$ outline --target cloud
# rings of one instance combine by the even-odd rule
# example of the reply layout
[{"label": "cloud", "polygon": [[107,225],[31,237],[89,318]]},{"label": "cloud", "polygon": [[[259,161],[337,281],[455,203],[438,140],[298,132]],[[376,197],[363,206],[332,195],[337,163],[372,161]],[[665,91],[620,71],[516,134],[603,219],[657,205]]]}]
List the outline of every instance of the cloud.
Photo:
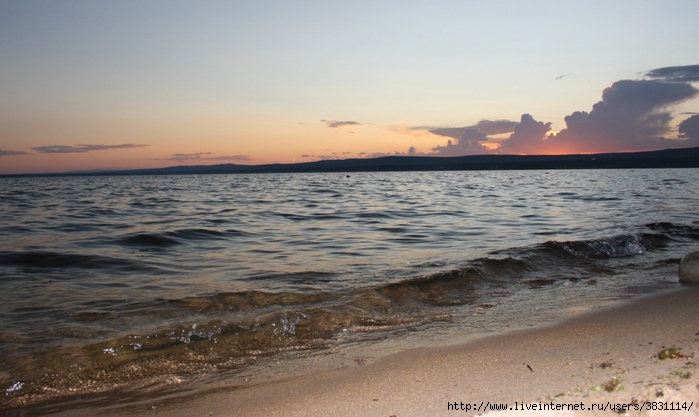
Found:
[{"label": "cloud", "polygon": [[183,162],[196,160],[197,161],[235,161],[244,162],[252,160],[249,156],[245,155],[214,156],[209,155],[216,155],[211,152],[198,152],[196,153],[177,153],[172,155],[172,157],[159,159],[158,160],[170,161]]},{"label": "cloud", "polygon": [[300,158],[309,159],[318,161],[323,160],[342,160],[350,158],[376,158],[390,156],[405,156],[428,155],[432,155],[417,152],[415,148],[411,146],[406,153],[398,151],[392,152],[352,152],[348,151],[338,152],[333,152],[330,154],[304,154],[300,155]]},{"label": "cloud", "polygon": [[332,128],[337,128],[354,125],[360,125],[361,123],[354,121],[344,121],[330,120],[332,121],[320,120],[324,122],[325,122],[327,127]]},{"label": "cloud", "polygon": [[553,152],[604,152],[645,150],[676,146],[678,141],[666,140],[663,136],[670,132],[671,114],[667,110],[668,106],[673,105],[697,96],[699,91],[688,83],[673,83],[657,80],[619,80],[603,91],[602,100],[594,105],[591,112],[577,111],[565,117],[566,127],[553,138],[546,142],[554,147]]},{"label": "cloud", "polygon": [[179,162],[183,162],[191,160],[197,160],[202,159],[206,159],[206,155],[214,155],[210,152],[200,152],[198,153],[191,153],[187,154],[183,153],[178,153],[171,155],[173,157],[161,159],[164,160],[175,161]]},{"label": "cloud", "polygon": [[[449,138],[446,144],[435,147],[427,152],[419,152],[412,146],[407,155],[429,155],[452,156],[491,153],[530,154],[552,154],[638,151],[680,147],[699,146],[699,114],[673,112],[673,107],[685,101],[699,97],[699,90],[691,84],[699,79],[699,65],[689,65],[658,68],[645,73],[643,79],[616,81],[602,91],[602,99],[593,105],[591,111],[576,111],[565,117],[565,128],[558,132],[551,132],[552,123],[536,120],[529,114],[523,113],[519,121],[484,119],[473,125],[460,127],[422,125],[418,126],[393,125],[390,130],[416,137],[435,135]],[[351,122],[323,121],[330,127],[340,127]],[[677,126],[674,121],[674,116],[692,115]],[[572,73],[557,75],[557,80],[569,77]]]},{"label": "cloud", "polygon": [[518,122],[507,120],[491,120],[483,119],[476,124],[471,126],[461,127],[429,127],[415,128],[418,129],[427,129],[430,133],[441,136],[450,137],[456,139],[460,139],[467,129],[475,129],[486,135],[495,135],[513,132]]},{"label": "cloud", "polygon": [[[432,149],[432,155],[453,156],[492,153],[496,151],[497,143],[491,136],[511,133],[508,139],[500,143],[497,152],[516,153],[536,153],[541,152],[541,148],[545,143],[546,133],[550,131],[551,123],[537,122],[530,114],[523,114],[519,122],[508,120],[491,120],[483,119],[474,125],[466,127],[440,128],[430,128],[429,132],[438,135],[458,139],[454,142],[449,140],[446,146],[438,146]],[[486,142],[492,146],[485,146]]]},{"label": "cloud", "polygon": [[387,128],[392,131],[403,135],[407,135],[415,137],[424,137],[430,134],[429,130],[434,128],[433,127],[419,126],[407,126],[400,124],[393,124]]},{"label": "cloud", "polygon": [[503,120],[485,120],[485,119],[478,122],[474,127],[481,131],[483,133],[487,135],[494,135],[508,133],[514,131],[516,126],[519,123],[515,121]]},{"label": "cloud", "polygon": [[[341,154],[336,153],[338,152],[334,152],[328,155],[326,154],[318,154],[320,155],[312,154],[304,154],[299,157],[306,159],[321,160],[333,160],[346,159],[349,153],[345,152]],[[346,156],[341,156],[344,155]]]},{"label": "cloud", "polygon": [[[471,155],[478,154],[492,153],[494,147],[498,146],[491,136],[513,133],[510,137],[511,148],[510,152],[520,153],[518,144],[533,134],[529,132],[540,124],[545,125],[545,131],[536,139],[541,140],[550,128],[550,124],[543,124],[535,121],[528,115],[524,115],[520,122],[502,119],[496,120],[483,119],[474,125],[463,127],[423,127],[418,129],[427,129],[431,134],[453,138],[457,141],[449,140],[445,146],[438,146],[432,149],[432,155],[449,156]],[[535,125],[520,126],[524,123],[529,123],[530,119]],[[518,126],[520,131],[516,135],[512,132],[517,132]],[[492,146],[486,146],[487,142]]]},{"label": "cloud", "polygon": [[519,123],[514,126],[514,131],[509,138],[501,143],[500,151],[504,153],[529,154],[541,152],[546,135],[550,130],[551,123],[545,123],[540,121],[536,121],[530,114],[523,114]]},{"label": "cloud", "polygon": [[455,139],[459,139],[468,127],[453,127],[449,128],[429,128],[428,132],[436,135],[454,138]]},{"label": "cloud", "polygon": [[21,151],[16,151],[4,150],[0,149],[0,157],[5,156],[25,155],[29,154],[29,153]]},{"label": "cloud", "polygon": [[455,143],[450,140],[448,141],[446,146],[438,146],[432,149],[434,154],[442,156],[455,156],[481,154],[488,153],[489,149],[482,144],[488,140],[488,136],[475,127],[469,127],[464,129],[461,135]]},{"label": "cloud", "polygon": [[[463,127],[415,127],[409,129],[451,138],[446,145],[433,148],[431,154],[442,155],[462,155],[482,153],[521,153],[532,154],[610,152],[637,151],[699,145],[699,116],[693,113],[677,127],[673,125],[673,106],[699,96],[699,90],[691,84],[699,80],[699,65],[689,65],[658,68],[645,73],[645,80],[618,80],[602,91],[602,100],[594,104],[591,111],[576,111],[565,117],[566,127],[557,133],[551,133],[551,123],[536,121],[530,114],[523,114],[519,122],[507,120],[482,120],[475,125]],[[557,80],[572,75],[568,73],[557,76]],[[509,138],[496,137],[510,132]]]},{"label": "cloud", "polygon": [[678,130],[680,137],[688,139],[691,144],[690,146],[699,146],[699,115],[693,115],[679,124]]},{"label": "cloud", "polygon": [[672,82],[694,82],[699,81],[699,65],[690,65],[686,66],[674,66],[655,69],[647,72],[645,76],[652,78]]},{"label": "cloud", "polygon": [[149,145],[137,144],[105,145],[98,145],[80,144],[72,146],[62,145],[58,145],[35,147],[31,148],[40,153],[83,153],[102,150],[125,149],[145,147]]}]

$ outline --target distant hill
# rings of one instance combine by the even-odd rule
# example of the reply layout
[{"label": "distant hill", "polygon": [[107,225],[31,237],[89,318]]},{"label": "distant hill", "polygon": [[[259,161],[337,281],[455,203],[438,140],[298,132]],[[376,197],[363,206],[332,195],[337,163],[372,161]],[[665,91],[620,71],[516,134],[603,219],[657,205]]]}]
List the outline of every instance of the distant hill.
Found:
[{"label": "distant hill", "polygon": [[393,156],[363,159],[328,160],[314,162],[285,164],[246,165],[228,164],[176,166],[166,168],[65,173],[61,174],[41,174],[66,176],[71,175],[164,175],[197,174],[268,173],[355,172],[386,171],[434,171],[457,170],[522,170],[543,169],[547,170],[568,169],[672,168],[692,168],[699,167],[699,147],[641,152],[593,154],[558,155],[483,155],[452,157],[410,156]]}]

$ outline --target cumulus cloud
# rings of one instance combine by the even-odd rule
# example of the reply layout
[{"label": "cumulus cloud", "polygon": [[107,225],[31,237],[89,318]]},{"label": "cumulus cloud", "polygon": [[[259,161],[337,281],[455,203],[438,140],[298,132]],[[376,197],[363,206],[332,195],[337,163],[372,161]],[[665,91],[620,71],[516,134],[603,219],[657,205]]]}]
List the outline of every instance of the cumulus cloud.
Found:
[{"label": "cumulus cloud", "polygon": [[511,133],[510,138],[501,143],[500,148],[507,142],[506,151],[513,153],[524,153],[540,143],[550,129],[550,123],[537,122],[530,115],[525,114],[519,122],[504,119],[494,120],[483,119],[474,125],[463,127],[432,127],[427,130],[433,134],[456,139],[455,141],[449,140],[445,146],[438,146],[432,149],[432,155],[452,156],[491,153],[498,147],[498,142],[493,140],[493,136]]},{"label": "cumulus cloud", "polygon": [[676,145],[676,141],[667,140],[663,136],[671,131],[670,122],[672,118],[668,107],[696,96],[699,91],[688,83],[680,83],[655,80],[619,80],[603,91],[602,100],[594,105],[590,112],[577,111],[565,117],[566,127],[557,134],[554,140],[547,141],[559,152],[602,152],[647,150]]},{"label": "cumulus cloud", "polygon": [[[445,155],[462,155],[482,153],[573,153],[639,151],[665,148],[699,146],[699,116],[695,115],[685,120],[678,126],[674,125],[672,107],[682,102],[699,96],[699,90],[691,84],[699,81],[699,65],[661,67],[647,72],[642,80],[618,80],[602,91],[602,100],[594,104],[591,111],[576,111],[565,117],[566,127],[557,133],[550,133],[551,123],[536,121],[530,114],[523,114],[519,122],[507,120],[482,120],[475,125],[463,127],[417,127],[412,129],[450,138],[446,145],[433,148],[432,154]],[[570,76],[569,72],[558,76],[557,80]],[[509,138],[494,137],[511,132]]]},{"label": "cumulus cloud", "polygon": [[26,152],[20,151],[16,151],[4,150],[0,149],[0,157],[5,156],[25,155],[29,154]]},{"label": "cumulus cloud", "polygon": [[672,82],[694,82],[699,81],[699,65],[690,65],[686,66],[674,66],[655,69],[647,72],[645,76],[652,78]]},{"label": "cumulus cloud", "polygon": [[438,146],[432,149],[434,154],[444,156],[455,156],[466,155],[483,154],[489,152],[488,148],[482,144],[488,140],[488,136],[475,127],[468,127],[463,130],[461,135],[455,143],[450,140],[448,141],[446,146]]},{"label": "cumulus cloud", "polygon": [[514,126],[514,131],[509,138],[501,143],[500,151],[504,153],[529,154],[541,152],[544,145],[545,136],[550,130],[551,123],[545,123],[540,121],[536,121],[530,114],[523,114],[519,123]]},{"label": "cumulus cloud", "polygon": [[137,144],[104,145],[79,144],[79,145],[70,146],[66,145],[58,145],[35,147],[31,148],[40,153],[83,153],[102,150],[125,149],[145,147],[149,145]]},{"label": "cumulus cloud", "polygon": [[690,146],[699,146],[699,115],[693,115],[680,123],[678,129],[681,138],[686,138],[690,142]]}]

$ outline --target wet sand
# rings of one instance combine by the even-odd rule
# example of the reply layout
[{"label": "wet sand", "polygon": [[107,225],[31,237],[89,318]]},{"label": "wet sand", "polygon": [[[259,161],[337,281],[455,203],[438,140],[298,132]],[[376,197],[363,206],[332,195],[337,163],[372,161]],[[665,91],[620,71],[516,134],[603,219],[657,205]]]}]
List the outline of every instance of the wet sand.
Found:
[{"label": "wet sand", "polygon": [[[570,318],[552,326],[489,337],[463,345],[445,348],[415,349],[383,358],[373,363],[230,391],[219,392],[168,405],[134,407],[101,411],[109,415],[198,416],[445,416],[483,414],[492,404],[506,404],[507,410],[498,415],[619,415],[608,409],[612,406],[640,407],[646,402],[645,408],[668,408],[660,410],[629,411],[628,415],[699,416],[699,286],[688,286],[669,293],[636,299],[611,308]],[[607,406],[607,411],[592,411],[593,405]],[[520,411],[534,406],[537,411]]]}]

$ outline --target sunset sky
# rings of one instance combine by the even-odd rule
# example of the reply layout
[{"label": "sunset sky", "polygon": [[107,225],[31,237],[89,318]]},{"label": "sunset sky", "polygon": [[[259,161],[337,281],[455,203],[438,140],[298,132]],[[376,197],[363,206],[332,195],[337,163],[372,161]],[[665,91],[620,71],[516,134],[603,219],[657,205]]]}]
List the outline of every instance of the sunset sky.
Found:
[{"label": "sunset sky", "polygon": [[445,156],[490,153],[536,154],[609,152],[699,146],[699,1],[564,1],[304,1],[0,0],[0,174],[227,163],[250,164],[303,162],[332,158],[347,158],[402,154]]}]

